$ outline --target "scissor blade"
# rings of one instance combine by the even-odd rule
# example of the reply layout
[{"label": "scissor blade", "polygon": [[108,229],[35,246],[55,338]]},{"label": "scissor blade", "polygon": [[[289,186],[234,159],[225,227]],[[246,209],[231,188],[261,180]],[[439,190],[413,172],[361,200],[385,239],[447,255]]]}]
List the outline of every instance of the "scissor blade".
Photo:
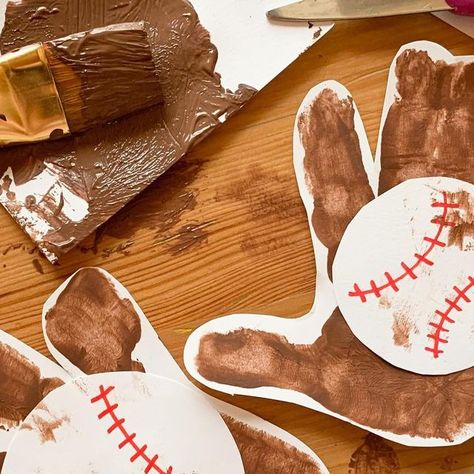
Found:
[{"label": "scissor blade", "polygon": [[271,10],[267,14],[269,18],[279,20],[314,21],[320,21],[364,18],[390,16],[396,15],[439,11],[452,9],[444,0],[329,0],[304,0]]}]

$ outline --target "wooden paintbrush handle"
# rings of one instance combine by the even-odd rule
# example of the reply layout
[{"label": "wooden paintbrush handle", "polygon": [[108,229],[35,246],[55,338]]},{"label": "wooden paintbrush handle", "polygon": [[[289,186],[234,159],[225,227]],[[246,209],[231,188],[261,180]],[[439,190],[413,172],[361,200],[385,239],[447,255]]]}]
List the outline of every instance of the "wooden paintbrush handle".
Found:
[{"label": "wooden paintbrush handle", "polygon": [[454,8],[455,13],[462,15],[473,15],[474,17],[474,0],[446,0],[449,5]]}]

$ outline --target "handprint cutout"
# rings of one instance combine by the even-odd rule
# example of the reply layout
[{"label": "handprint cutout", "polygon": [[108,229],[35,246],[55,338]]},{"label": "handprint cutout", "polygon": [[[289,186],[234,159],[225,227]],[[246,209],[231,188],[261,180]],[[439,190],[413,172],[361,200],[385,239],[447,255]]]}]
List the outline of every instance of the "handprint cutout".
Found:
[{"label": "handprint cutout", "polygon": [[[44,390],[18,415],[15,427],[8,432],[0,430],[0,443],[4,433],[8,434],[0,449],[6,451],[4,473],[39,471],[51,473],[67,470],[69,465],[82,472],[89,469],[104,473],[114,469],[125,472],[213,472],[278,473],[283,471],[291,473],[325,474],[327,470],[317,456],[303,443],[279,428],[251,414],[202,393],[188,381],[162,343],[146,317],[126,289],[108,273],[98,268],[86,268],[74,273],[46,302],[43,312],[43,329],[48,348],[54,357],[68,372],[5,333],[0,333],[0,352],[16,356],[10,360],[12,367],[16,360],[22,360],[36,376],[25,379],[24,386],[36,395],[39,384]],[[23,404],[24,391],[18,390],[6,398],[10,388],[22,375],[12,369],[2,385],[1,399],[13,406]],[[66,454],[61,465],[57,463],[57,449]],[[36,454],[27,457],[21,454],[26,451]],[[178,454],[183,451],[189,454],[184,458]],[[206,436],[202,436],[204,424]]]},{"label": "handprint cutout", "polygon": [[[470,274],[466,266],[471,258],[469,240],[474,236],[469,202],[473,198],[474,128],[474,63],[472,57],[456,58],[440,46],[425,41],[402,46],[391,67],[375,163],[356,106],[347,90],[331,80],[309,91],[298,113],[294,136],[294,165],[301,196],[307,211],[317,267],[315,304],[308,314],[297,320],[257,315],[232,315],[209,322],[195,331],[185,346],[185,363],[192,376],[209,387],[229,393],[266,397],[292,402],[332,415],[402,444],[417,446],[435,446],[461,443],[474,435],[474,383],[470,339],[474,320],[467,311],[462,326],[471,330],[464,338],[445,332],[437,313],[417,312],[410,308],[397,320],[393,314],[413,288],[405,283],[425,286],[417,301],[421,305],[432,297],[427,283],[433,270],[428,250],[432,244],[436,255],[456,254],[459,281],[445,277],[441,286],[447,293],[437,296],[437,303],[453,302],[454,311],[458,313],[456,295],[467,305],[472,297],[466,293]],[[430,347],[429,328],[442,332],[441,339],[447,340],[455,352],[443,354],[450,362],[442,368],[425,370],[427,362],[414,352]],[[418,224],[410,221],[410,205],[413,212],[422,214],[422,205],[431,212],[427,225],[433,227],[432,220],[444,221],[439,235],[424,234],[420,245],[414,243]],[[376,239],[379,234],[397,228],[400,222],[411,229],[405,243],[396,238],[383,242]],[[350,292],[361,305],[367,294],[377,297],[371,311],[354,313],[355,302],[347,303]],[[394,261],[388,248],[410,248],[409,256],[421,259],[415,270],[410,259]],[[459,199],[444,206],[443,189]],[[423,335],[413,321],[423,314]],[[402,281],[397,280],[395,266],[408,276]],[[448,375],[426,376],[415,372],[445,374],[459,370]],[[393,292],[387,297],[380,289],[383,285]],[[380,321],[384,316],[383,310],[390,316],[390,323]],[[379,273],[368,271],[380,264]],[[408,365],[400,362],[402,356],[409,360]],[[462,362],[458,367],[454,362],[459,356]],[[397,220],[397,211],[405,220]]]}]

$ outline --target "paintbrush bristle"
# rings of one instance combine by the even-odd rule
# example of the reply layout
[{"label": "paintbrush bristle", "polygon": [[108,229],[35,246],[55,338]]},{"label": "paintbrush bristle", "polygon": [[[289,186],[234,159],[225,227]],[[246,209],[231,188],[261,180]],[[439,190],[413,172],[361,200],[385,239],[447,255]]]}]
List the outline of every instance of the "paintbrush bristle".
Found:
[{"label": "paintbrush bristle", "polygon": [[79,132],[95,126],[110,122],[124,115],[161,103],[162,97],[158,74],[154,62],[146,28],[143,23],[124,23],[73,35],[44,43],[47,58],[65,113],[71,132]]}]

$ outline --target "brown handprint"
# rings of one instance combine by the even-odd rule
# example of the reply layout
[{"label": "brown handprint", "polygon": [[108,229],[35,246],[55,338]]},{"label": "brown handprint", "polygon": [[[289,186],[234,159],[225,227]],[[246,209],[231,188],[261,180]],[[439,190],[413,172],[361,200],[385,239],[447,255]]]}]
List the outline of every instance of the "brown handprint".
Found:
[{"label": "brown handprint", "polygon": [[[367,348],[352,332],[337,305],[332,288],[332,264],[341,239],[352,218],[379,193],[383,193],[408,179],[435,176],[446,176],[473,183],[474,143],[474,64],[471,58],[454,58],[444,49],[431,43],[419,42],[403,47],[395,60],[389,80],[389,90],[396,90],[395,97],[386,96],[391,105],[383,119],[378,153],[374,164],[359,115],[350,95],[338,83],[328,82],[313,89],[302,104],[295,128],[295,169],[301,194],[308,213],[315,251],[317,272],[315,305],[309,314],[297,320],[255,315],[235,315],[215,320],[198,329],[189,339],[185,351],[185,362],[190,373],[204,384],[225,392],[275,398],[300,404],[341,418],[393,440],[410,445],[442,445],[461,442],[473,436],[474,368],[443,376],[424,376],[396,368]],[[453,232],[472,237],[472,219],[463,217],[455,222]]]},{"label": "brown handprint", "polygon": [[55,305],[45,316],[48,332],[48,336],[54,346],[75,365],[81,364],[81,370],[87,374],[132,370],[145,372],[143,366],[132,358],[131,354],[141,337],[141,328],[134,309],[130,301],[119,299],[105,276],[92,268],[85,268],[73,278],[68,287],[68,291],[61,294]]}]

